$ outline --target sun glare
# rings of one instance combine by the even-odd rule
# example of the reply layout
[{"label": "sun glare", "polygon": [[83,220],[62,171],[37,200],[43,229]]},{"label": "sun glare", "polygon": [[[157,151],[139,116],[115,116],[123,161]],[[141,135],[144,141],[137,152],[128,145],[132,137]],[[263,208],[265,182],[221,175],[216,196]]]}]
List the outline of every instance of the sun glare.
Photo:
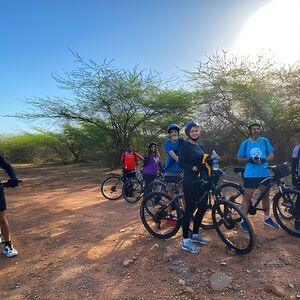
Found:
[{"label": "sun glare", "polygon": [[282,63],[293,64],[300,61],[300,0],[274,0],[263,7],[245,23],[241,31],[234,47],[234,52],[240,55],[244,55],[252,57],[258,54],[269,51],[277,57]]}]

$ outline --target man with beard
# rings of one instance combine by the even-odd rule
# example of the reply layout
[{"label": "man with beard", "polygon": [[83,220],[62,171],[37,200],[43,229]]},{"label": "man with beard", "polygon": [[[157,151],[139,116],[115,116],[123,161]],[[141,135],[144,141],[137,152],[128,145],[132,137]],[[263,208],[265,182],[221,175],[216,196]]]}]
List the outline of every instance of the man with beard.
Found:
[{"label": "man with beard", "polygon": [[[244,197],[241,208],[244,213],[247,214],[254,192],[258,187],[261,192],[270,184],[268,180],[261,184],[263,180],[270,176],[270,171],[264,167],[268,167],[268,162],[274,159],[273,148],[269,140],[263,137],[260,137],[261,125],[258,120],[251,120],[248,124],[249,134],[250,132],[250,138],[242,142],[237,153],[238,161],[246,163],[244,177]],[[272,219],[270,216],[270,206],[269,191],[262,200],[262,204],[265,216],[264,224],[269,226],[275,229],[279,227]],[[242,221],[240,224],[241,229],[245,232],[249,232],[246,222]]]}]

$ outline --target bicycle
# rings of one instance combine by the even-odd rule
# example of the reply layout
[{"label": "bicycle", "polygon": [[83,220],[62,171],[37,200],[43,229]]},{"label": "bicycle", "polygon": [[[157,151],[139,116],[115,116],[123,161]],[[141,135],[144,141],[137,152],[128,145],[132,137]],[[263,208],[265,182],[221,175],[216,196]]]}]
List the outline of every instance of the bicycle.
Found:
[{"label": "bicycle", "polygon": [[[121,175],[116,173],[110,173],[108,177],[102,182],[100,189],[101,192],[104,197],[109,200],[116,200],[120,198],[121,199],[123,186],[128,179],[125,173]],[[137,174],[138,179],[139,178],[143,177],[142,176],[141,170],[136,170],[128,172]]]},{"label": "bicycle", "polygon": [[[280,226],[282,228],[288,233],[293,236],[300,237],[300,232],[294,229],[295,211],[295,204],[297,199],[300,198],[300,191],[293,189],[282,181],[282,178],[289,176],[291,172],[287,164],[285,163],[280,164],[268,167],[266,167],[272,171],[274,175],[262,180],[260,184],[262,184],[268,180],[269,184],[266,189],[259,194],[255,201],[250,203],[248,213],[251,215],[255,215],[258,210],[262,210],[264,209],[257,207],[269,190],[275,185],[277,186],[278,190],[272,199],[273,203],[272,209],[276,220]],[[234,182],[227,182],[219,187],[219,191],[222,196],[229,201],[241,205],[244,193],[244,189],[241,184]],[[243,179],[245,168],[234,168],[234,172],[240,174]]]},{"label": "bicycle", "polygon": [[[198,183],[201,188],[207,191],[211,191],[214,201],[212,208],[212,218],[214,227],[222,240],[229,248],[234,249],[237,253],[244,254],[251,252],[254,246],[254,232],[251,224],[248,219],[237,205],[225,199],[219,194],[216,186],[220,177],[224,172],[220,169],[214,171],[212,176],[205,180],[201,179]],[[152,192],[145,196],[141,204],[140,211],[140,215],[143,225],[149,233],[158,238],[165,239],[172,237],[177,233],[182,224],[182,220],[184,209],[180,203],[183,199],[183,193],[175,194],[174,197],[170,197],[167,193],[161,192]],[[242,232],[238,224],[243,219],[249,227],[249,233]],[[174,211],[170,219],[169,208],[171,205],[174,209]]]},{"label": "bicycle", "polygon": [[145,195],[152,191],[166,191],[166,185],[164,181],[163,174],[160,172],[158,172],[156,177],[154,181],[147,186],[145,189],[144,185],[143,178],[142,176],[135,178],[129,178],[124,184],[122,188],[122,193],[123,197],[128,203],[133,204],[137,202]]}]

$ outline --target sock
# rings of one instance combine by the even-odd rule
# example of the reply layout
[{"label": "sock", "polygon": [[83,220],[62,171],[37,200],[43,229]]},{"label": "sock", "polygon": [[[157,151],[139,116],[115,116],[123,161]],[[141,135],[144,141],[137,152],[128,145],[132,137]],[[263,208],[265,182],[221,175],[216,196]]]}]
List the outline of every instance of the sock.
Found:
[{"label": "sock", "polygon": [[11,246],[11,241],[6,241],[4,242],[5,246]]},{"label": "sock", "polygon": [[269,219],[270,217],[270,215],[265,215],[265,220]]}]

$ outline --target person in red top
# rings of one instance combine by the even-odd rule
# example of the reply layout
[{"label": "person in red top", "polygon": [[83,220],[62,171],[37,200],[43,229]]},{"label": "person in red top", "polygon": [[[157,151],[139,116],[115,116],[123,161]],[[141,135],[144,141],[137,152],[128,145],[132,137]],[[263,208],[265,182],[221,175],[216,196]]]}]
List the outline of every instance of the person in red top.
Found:
[{"label": "person in red top", "polygon": [[144,158],[138,153],[132,150],[132,149],[131,145],[127,145],[126,148],[125,152],[122,154],[121,159],[121,164],[124,174],[127,177],[125,178],[135,177],[135,172],[137,164],[137,160],[138,158],[142,160],[144,160]]}]

